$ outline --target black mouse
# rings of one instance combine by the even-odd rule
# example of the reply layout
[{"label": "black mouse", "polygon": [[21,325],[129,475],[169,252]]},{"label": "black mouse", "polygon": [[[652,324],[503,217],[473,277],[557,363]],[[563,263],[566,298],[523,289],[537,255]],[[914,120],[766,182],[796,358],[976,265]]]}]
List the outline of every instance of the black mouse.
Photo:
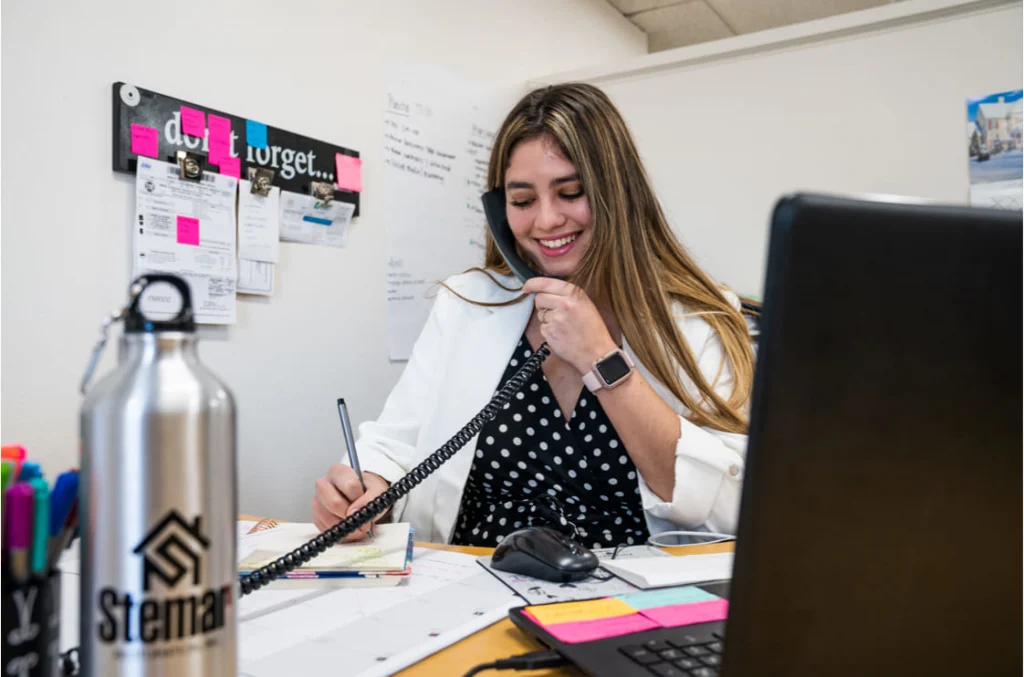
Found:
[{"label": "black mouse", "polygon": [[529,527],[513,532],[504,538],[494,551],[491,563],[494,569],[555,582],[569,582],[584,579],[599,566],[598,557],[585,547],[577,543],[567,536],[550,527]]}]

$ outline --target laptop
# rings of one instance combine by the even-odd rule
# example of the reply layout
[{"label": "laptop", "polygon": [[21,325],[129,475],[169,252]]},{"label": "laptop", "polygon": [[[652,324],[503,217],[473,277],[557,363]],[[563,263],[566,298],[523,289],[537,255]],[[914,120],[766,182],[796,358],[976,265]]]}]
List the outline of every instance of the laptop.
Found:
[{"label": "laptop", "polygon": [[1021,675],[1022,669],[1022,227],[1021,212],[797,195],[781,199],[773,214],[745,478],[732,581],[699,586],[710,595],[728,598],[727,620],[634,632],[592,641],[561,641],[520,607],[510,612],[513,622],[593,677],[749,675]]}]

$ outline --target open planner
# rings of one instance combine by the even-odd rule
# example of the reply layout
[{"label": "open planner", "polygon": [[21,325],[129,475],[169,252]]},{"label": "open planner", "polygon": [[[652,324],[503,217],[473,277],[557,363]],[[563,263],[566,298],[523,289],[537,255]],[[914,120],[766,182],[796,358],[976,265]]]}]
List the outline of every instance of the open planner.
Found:
[{"label": "open planner", "polygon": [[[315,583],[320,587],[383,586],[396,585],[404,578],[410,575],[413,550],[413,531],[408,523],[376,524],[373,538],[333,546],[315,558],[271,584],[271,586],[302,587],[304,583]],[[318,534],[316,527],[308,523],[286,523],[266,531],[248,535],[240,545],[239,575],[245,575],[275,560],[307,542]]]}]

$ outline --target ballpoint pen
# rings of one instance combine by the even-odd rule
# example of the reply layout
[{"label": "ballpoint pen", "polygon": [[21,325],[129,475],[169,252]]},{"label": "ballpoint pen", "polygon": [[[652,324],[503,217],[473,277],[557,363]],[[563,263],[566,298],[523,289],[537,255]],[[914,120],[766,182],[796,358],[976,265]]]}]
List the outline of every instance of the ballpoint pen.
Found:
[{"label": "ballpoint pen", "polygon": [[[366,488],[359,462],[351,426],[344,398],[338,398],[337,403],[342,427],[351,466],[357,475],[364,493],[366,492]],[[373,524],[372,521],[367,535],[372,539],[373,537]]]}]

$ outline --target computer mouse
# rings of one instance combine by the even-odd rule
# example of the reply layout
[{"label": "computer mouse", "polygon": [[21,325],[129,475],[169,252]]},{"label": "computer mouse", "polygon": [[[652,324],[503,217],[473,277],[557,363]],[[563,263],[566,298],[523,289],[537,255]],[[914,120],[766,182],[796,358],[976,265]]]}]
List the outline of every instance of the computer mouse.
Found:
[{"label": "computer mouse", "polygon": [[585,547],[553,528],[537,526],[520,529],[506,536],[496,548],[492,557],[491,565],[498,570],[532,577],[554,582],[569,582],[585,578],[599,566],[598,557]]}]

